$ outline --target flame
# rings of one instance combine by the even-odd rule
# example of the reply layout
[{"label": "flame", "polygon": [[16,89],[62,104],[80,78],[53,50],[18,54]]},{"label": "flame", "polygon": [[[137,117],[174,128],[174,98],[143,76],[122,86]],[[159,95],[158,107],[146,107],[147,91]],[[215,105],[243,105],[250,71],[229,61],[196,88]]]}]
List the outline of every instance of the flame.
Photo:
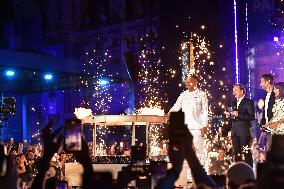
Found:
[{"label": "flame", "polygon": [[137,113],[139,115],[154,115],[163,116],[165,115],[164,110],[160,109],[162,108],[158,106],[154,107],[145,107],[138,110]]},{"label": "flame", "polygon": [[75,108],[75,112],[74,113],[78,119],[82,119],[88,116],[92,115],[92,110],[91,109],[79,108]]}]

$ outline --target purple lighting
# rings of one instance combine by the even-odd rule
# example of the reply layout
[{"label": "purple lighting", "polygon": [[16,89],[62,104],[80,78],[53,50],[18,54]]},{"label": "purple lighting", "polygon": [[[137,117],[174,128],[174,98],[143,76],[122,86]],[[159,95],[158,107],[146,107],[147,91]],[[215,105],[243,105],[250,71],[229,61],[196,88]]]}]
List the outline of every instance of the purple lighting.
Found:
[{"label": "purple lighting", "polygon": [[[252,77],[251,68],[248,66],[248,84],[249,93],[249,97],[252,98],[251,87],[251,81]],[[247,43],[247,48],[249,45],[249,35],[248,30],[249,32],[248,17],[248,11],[247,2],[246,5],[246,27]],[[250,65],[249,64],[249,56],[247,59],[247,65]]]},{"label": "purple lighting", "polygon": [[234,0],[234,19],[235,37],[234,35],[235,39],[235,62],[236,72],[235,70],[236,76],[236,83],[239,83],[240,82],[239,73],[239,69],[238,54],[238,41],[237,37],[238,39],[237,28],[237,9],[236,0]]}]

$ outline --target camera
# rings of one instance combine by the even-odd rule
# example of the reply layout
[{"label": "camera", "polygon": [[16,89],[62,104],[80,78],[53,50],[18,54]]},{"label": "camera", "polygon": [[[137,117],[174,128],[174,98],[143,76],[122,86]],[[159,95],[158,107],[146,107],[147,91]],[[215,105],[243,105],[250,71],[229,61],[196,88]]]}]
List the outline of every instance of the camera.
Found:
[{"label": "camera", "polygon": [[64,121],[66,122],[65,123],[64,127],[65,131],[65,148],[67,152],[69,152],[80,151],[82,147],[82,124],[80,119],[68,119]]}]

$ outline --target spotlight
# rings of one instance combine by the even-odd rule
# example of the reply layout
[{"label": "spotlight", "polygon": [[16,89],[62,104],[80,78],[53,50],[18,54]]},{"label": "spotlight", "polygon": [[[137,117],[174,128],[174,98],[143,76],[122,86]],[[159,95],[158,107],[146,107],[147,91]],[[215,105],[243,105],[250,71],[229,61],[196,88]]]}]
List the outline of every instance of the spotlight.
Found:
[{"label": "spotlight", "polygon": [[109,83],[109,81],[105,79],[101,79],[100,81],[99,79],[99,84],[101,85],[105,85]]},{"label": "spotlight", "polygon": [[13,77],[15,73],[13,70],[7,70],[5,73],[5,75],[9,77]]},{"label": "spotlight", "polygon": [[274,42],[278,42],[279,41],[278,37],[274,37]]},{"label": "spotlight", "polygon": [[45,74],[44,77],[44,79],[49,80],[50,80],[54,77],[53,76],[52,74]]}]

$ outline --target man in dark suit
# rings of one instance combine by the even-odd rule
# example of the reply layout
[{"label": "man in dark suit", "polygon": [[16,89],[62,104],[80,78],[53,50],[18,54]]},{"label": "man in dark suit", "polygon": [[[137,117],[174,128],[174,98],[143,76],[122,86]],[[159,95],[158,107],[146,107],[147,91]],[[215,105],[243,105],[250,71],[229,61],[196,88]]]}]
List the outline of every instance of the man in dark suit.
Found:
[{"label": "man in dark suit", "polygon": [[247,163],[252,166],[253,163],[250,149],[244,149],[246,148],[250,148],[251,146],[250,141],[251,143],[251,121],[254,120],[255,116],[254,102],[251,100],[245,97],[245,86],[242,84],[234,84],[233,89],[233,94],[235,97],[237,101],[233,101],[233,111],[229,112],[225,112],[227,118],[231,116],[232,122],[231,135],[234,152],[235,162],[244,160]]}]

